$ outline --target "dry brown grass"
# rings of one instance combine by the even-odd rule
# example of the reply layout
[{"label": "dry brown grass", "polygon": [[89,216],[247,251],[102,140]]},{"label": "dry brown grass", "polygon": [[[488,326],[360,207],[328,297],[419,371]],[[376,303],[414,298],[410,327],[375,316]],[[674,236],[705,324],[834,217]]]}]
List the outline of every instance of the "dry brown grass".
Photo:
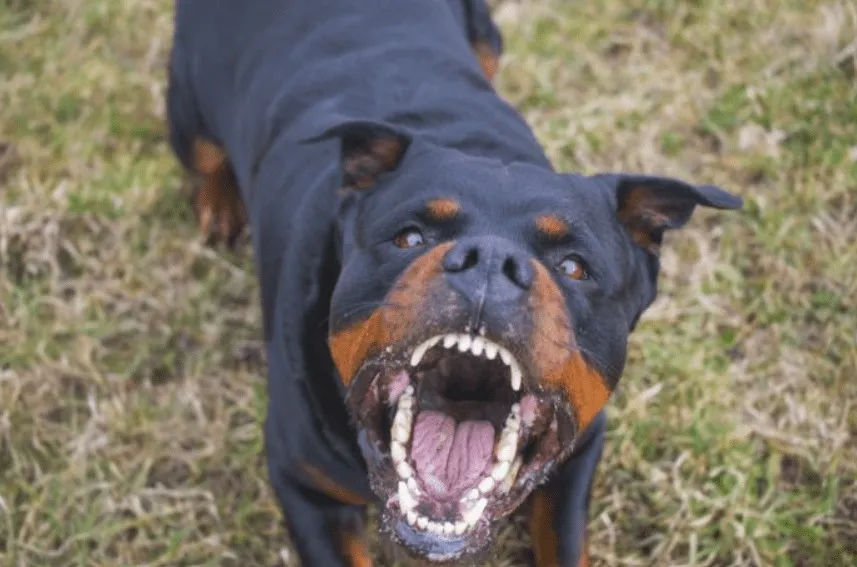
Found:
[{"label": "dry brown grass", "polygon": [[[579,170],[624,169],[680,175],[729,187],[748,200],[743,214],[702,214],[667,244],[660,299],[634,336],[628,372],[610,409],[611,428],[590,517],[595,565],[838,567],[857,565],[857,89],[855,78],[857,4],[838,0],[622,0],[558,2],[499,2],[497,14],[507,34],[509,51],[500,74],[501,90],[524,111],[560,167]],[[167,0],[5,0],[0,3],[0,452],[0,563],[11,567],[53,565],[294,565],[262,467],[260,427],[265,398],[256,285],[247,246],[232,254],[211,251],[198,244],[189,207],[179,198],[180,173],[163,140],[164,67],[171,24]],[[513,565],[528,541],[518,524],[504,531],[505,550],[493,565]]]}]

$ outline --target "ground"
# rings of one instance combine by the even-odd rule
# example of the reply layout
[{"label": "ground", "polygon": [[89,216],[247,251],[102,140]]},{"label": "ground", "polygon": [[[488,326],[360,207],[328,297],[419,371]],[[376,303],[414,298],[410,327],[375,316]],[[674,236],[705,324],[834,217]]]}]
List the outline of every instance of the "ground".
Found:
[{"label": "ground", "polygon": [[[857,225],[857,3],[841,1],[791,0],[526,0],[496,2],[508,49],[499,77],[499,90],[524,112],[560,169],[585,171],[630,170],[671,174],[726,187],[747,199],[742,214],[699,213],[685,232],[669,237],[664,253],[660,297],[633,337],[626,375],[609,408],[610,430],[591,509],[591,548],[596,566],[709,566],[844,567],[857,565]],[[265,395],[257,288],[247,243],[233,253],[208,249],[198,239],[182,176],[164,141],[164,68],[169,45],[171,3],[165,0],[3,0],[0,4],[0,468],[0,565],[15,566],[296,566],[265,477],[260,431]],[[516,566],[528,539],[519,522],[502,531],[503,550],[491,566]]]}]

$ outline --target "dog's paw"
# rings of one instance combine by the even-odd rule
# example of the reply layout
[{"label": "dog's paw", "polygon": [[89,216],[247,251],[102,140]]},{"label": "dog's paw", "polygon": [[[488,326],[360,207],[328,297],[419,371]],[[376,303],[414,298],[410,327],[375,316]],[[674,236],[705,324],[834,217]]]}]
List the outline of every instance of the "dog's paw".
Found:
[{"label": "dog's paw", "polygon": [[220,147],[206,140],[198,140],[194,147],[194,168],[200,179],[195,185],[191,199],[192,204],[202,236],[208,245],[215,246],[222,243],[232,248],[244,229],[247,221],[247,214],[235,176],[228,161],[226,154]]}]

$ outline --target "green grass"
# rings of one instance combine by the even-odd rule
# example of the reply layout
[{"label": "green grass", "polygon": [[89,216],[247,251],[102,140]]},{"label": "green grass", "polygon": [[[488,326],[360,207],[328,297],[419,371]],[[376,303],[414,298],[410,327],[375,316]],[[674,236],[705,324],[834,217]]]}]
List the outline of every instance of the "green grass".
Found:
[{"label": "green grass", "polygon": [[[561,2],[496,2],[509,49],[498,81],[502,93],[523,110],[560,168],[584,171],[629,170],[664,173],[721,185],[744,196],[747,206],[741,214],[700,213],[664,250],[661,296],[633,337],[627,373],[610,407],[610,437],[592,500],[591,546],[595,565],[857,567],[857,85],[854,56],[857,10],[852,2],[811,0],[621,0]],[[164,142],[163,98],[172,4],[165,0],[0,1],[0,557],[0,564],[11,566],[296,565],[265,478],[260,431],[265,396],[257,289],[247,243],[236,253],[215,252],[200,245],[183,191],[182,175]],[[492,565],[517,565],[528,540],[519,520],[502,531],[503,550]]]}]

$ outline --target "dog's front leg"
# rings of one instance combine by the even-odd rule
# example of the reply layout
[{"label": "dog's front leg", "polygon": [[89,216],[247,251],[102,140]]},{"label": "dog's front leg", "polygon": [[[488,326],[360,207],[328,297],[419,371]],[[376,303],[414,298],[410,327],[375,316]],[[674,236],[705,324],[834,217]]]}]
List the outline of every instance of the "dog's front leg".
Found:
[{"label": "dog's front leg", "polygon": [[581,446],[560,469],[556,477],[533,495],[530,516],[530,531],[533,547],[536,567],[590,567],[585,541],[590,495],[596,469],[602,454],[606,424],[606,418],[603,412],[594,419],[583,439]]},{"label": "dog's front leg", "polygon": [[285,517],[292,543],[300,559],[300,564],[304,567],[372,567],[372,561],[365,540],[364,528],[365,506],[356,503],[343,503],[329,492],[334,488],[324,485],[317,490],[281,477],[271,481]]}]

